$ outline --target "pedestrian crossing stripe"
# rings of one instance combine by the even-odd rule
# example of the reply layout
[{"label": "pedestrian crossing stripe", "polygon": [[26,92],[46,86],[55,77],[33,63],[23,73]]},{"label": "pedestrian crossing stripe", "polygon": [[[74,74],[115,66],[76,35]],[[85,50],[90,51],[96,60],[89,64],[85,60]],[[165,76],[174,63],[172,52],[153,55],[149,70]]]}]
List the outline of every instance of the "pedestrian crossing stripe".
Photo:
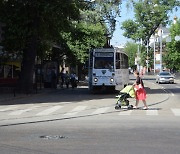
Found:
[{"label": "pedestrian crossing stripe", "polygon": [[16,106],[9,106],[11,107],[7,107],[0,109],[0,112],[12,110],[18,107]]},{"label": "pedestrian crossing stripe", "polygon": [[10,113],[9,115],[22,115],[20,114],[33,110],[31,109],[26,109],[22,110],[18,110]]},{"label": "pedestrian crossing stripe", "polygon": [[100,108],[94,111],[92,114],[102,114],[106,112],[110,107],[102,107],[104,108]]},{"label": "pedestrian crossing stripe", "polygon": [[128,111],[123,111],[118,114],[119,115],[131,115],[132,111],[133,110],[126,110]]},{"label": "pedestrian crossing stripe", "polygon": [[146,110],[146,115],[149,116],[157,116],[158,114],[158,110]]},{"label": "pedestrian crossing stripe", "polygon": [[15,111],[10,113],[9,115],[20,115],[24,113],[32,110],[40,106],[35,106],[28,109],[24,109],[18,110]]},{"label": "pedestrian crossing stripe", "polygon": [[66,116],[71,116],[75,115],[84,110],[88,107],[86,106],[78,106],[76,107],[72,110],[69,112],[63,115]]},{"label": "pedestrian crossing stripe", "polygon": [[[60,113],[58,111],[63,108],[68,107],[66,106],[62,106],[58,105],[56,106],[50,107],[46,109],[42,110],[37,113],[37,109],[41,106],[35,106],[23,109],[18,109],[18,106],[12,106],[8,107],[0,108],[1,114],[7,114],[11,116],[18,116],[24,114],[28,112],[30,113],[34,112],[36,116],[42,116],[49,115],[55,112],[64,117],[73,116],[81,113],[82,114],[87,114],[96,115],[105,113],[109,113],[110,115],[115,114],[121,116],[127,116],[141,114],[148,116],[157,116],[166,111],[159,111],[158,109],[140,110],[127,110],[129,109],[114,110],[114,107],[100,107],[97,109],[92,108],[92,107],[80,105],[81,106],[76,106],[70,110],[65,112],[64,111]],[[176,116],[180,116],[180,108],[171,108],[170,110],[173,115]],[[30,110],[31,112],[29,112]],[[13,110],[15,111],[12,111]],[[5,111],[7,112],[4,112]],[[109,111],[111,112],[108,112]],[[114,111],[116,112],[113,112]]]},{"label": "pedestrian crossing stripe", "polygon": [[58,110],[64,106],[55,106],[53,107],[52,107],[48,109],[42,111],[36,114],[36,115],[40,116],[38,115],[48,115]]},{"label": "pedestrian crossing stripe", "polygon": [[175,109],[173,108],[171,109],[175,116],[180,116],[180,109]]}]

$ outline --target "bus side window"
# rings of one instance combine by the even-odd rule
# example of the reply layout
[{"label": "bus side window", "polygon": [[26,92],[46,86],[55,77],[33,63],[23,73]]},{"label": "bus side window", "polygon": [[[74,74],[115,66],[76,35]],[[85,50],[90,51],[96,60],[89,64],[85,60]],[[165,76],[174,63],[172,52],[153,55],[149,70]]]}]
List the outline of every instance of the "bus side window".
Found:
[{"label": "bus side window", "polygon": [[124,56],[125,67],[127,70],[128,66],[128,57],[129,56],[125,55]]},{"label": "bus side window", "polygon": [[116,53],[116,69],[120,69],[120,53]]},{"label": "bus side window", "polygon": [[123,69],[124,67],[124,54],[122,52],[120,55],[120,69]]}]

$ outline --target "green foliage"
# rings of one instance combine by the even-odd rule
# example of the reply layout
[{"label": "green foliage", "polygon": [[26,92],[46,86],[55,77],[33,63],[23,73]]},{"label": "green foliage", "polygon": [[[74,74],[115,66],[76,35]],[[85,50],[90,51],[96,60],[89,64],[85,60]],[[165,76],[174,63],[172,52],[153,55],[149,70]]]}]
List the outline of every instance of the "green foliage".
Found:
[{"label": "green foliage", "polygon": [[106,39],[104,35],[105,31],[105,28],[100,24],[89,24],[85,22],[81,22],[76,25],[76,29],[72,32],[66,33],[61,34],[66,41],[72,53],[76,58],[79,62],[83,63],[87,60],[88,56],[88,50],[91,48],[101,47],[104,46]]},{"label": "green foliage", "polygon": [[129,66],[132,67],[135,65],[135,57],[137,56],[137,52],[138,46],[136,43],[131,42],[127,42],[124,49],[127,54],[128,54],[129,60]]},{"label": "green foliage", "polygon": [[23,51],[26,46],[30,38],[35,35],[37,36],[40,44],[48,42],[54,42],[59,39],[58,31],[66,30],[71,24],[69,19],[79,19],[79,6],[72,0],[71,2],[67,1],[46,1],[38,0],[40,1],[30,0],[13,0],[9,1],[0,1],[0,18],[1,22],[6,24],[5,31],[5,38],[3,44],[6,50],[11,51]]},{"label": "green foliage", "polygon": [[[136,41],[139,41],[141,38],[143,41],[143,45],[146,45],[149,41],[150,37],[154,34],[156,30],[160,25],[160,24],[165,25],[168,23],[168,13],[175,7],[179,5],[180,4],[177,4],[176,0],[150,0],[138,0],[133,1],[134,6],[135,18],[134,20],[127,20],[122,23],[122,27],[121,28],[125,31],[123,35],[128,38],[130,38]],[[146,67],[147,51],[145,47],[142,47],[141,52],[141,65]],[[149,66],[152,66],[153,60],[152,62],[153,56],[152,58],[153,53],[152,50],[149,50],[149,55],[148,53],[149,61]]]},{"label": "green foliage", "polygon": [[120,5],[122,0],[95,0],[93,3],[93,10],[97,16],[99,16],[101,20],[101,22],[106,23],[107,27],[108,33],[112,35],[115,29],[116,20],[114,19],[118,16],[120,16]]},{"label": "green foliage", "polygon": [[134,4],[135,20],[129,20],[125,21],[122,25],[122,29],[125,30],[124,36],[130,38],[131,38],[136,41],[142,39],[143,39],[144,43],[145,45],[151,36],[159,26],[161,24],[165,25],[168,21],[168,12],[172,10],[176,5],[176,0],[172,0],[166,1],[162,0],[156,1],[158,0],[138,0],[140,1],[135,1]]},{"label": "green foliage", "polygon": [[[4,40],[3,45],[5,49],[10,52],[20,52],[24,50],[27,46],[29,39],[36,36],[38,41],[38,50],[42,50],[43,50],[44,54],[46,50],[49,50],[52,44],[57,44],[61,46],[62,38],[67,41],[68,47],[73,51],[71,52],[78,60],[82,61],[86,55],[87,48],[94,47],[104,46],[105,40],[104,34],[108,32],[113,33],[115,25],[115,18],[119,13],[119,7],[122,0],[106,0],[89,1],[73,0],[61,1],[57,0],[53,1],[45,1],[41,0],[37,1],[33,0],[8,0],[2,0],[0,3],[0,18],[1,22],[6,23]],[[63,33],[69,33],[70,37],[70,41],[65,37],[64,37]],[[64,49],[63,52],[67,52]],[[42,54],[42,51],[38,52]],[[68,52],[63,54],[69,54]]]},{"label": "green foliage", "polygon": [[177,23],[172,25],[170,29],[170,30],[172,41],[167,44],[167,50],[166,48],[167,52],[166,55],[164,57],[164,62],[165,62],[167,67],[171,69],[178,70],[180,70],[180,49],[179,51],[180,47],[180,41],[176,41],[175,38],[175,36],[180,36],[180,20],[178,20]]},{"label": "green foliage", "polygon": [[134,40],[138,39],[137,38],[137,34],[138,24],[133,21],[133,20],[130,19],[125,21],[122,23],[122,29],[125,30],[124,34],[123,34],[125,37],[130,38]]}]

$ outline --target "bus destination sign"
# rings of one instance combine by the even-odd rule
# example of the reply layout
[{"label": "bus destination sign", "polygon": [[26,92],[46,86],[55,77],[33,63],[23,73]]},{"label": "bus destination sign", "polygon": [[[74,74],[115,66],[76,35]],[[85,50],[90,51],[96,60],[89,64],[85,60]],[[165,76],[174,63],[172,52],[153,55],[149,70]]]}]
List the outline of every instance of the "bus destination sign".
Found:
[{"label": "bus destination sign", "polygon": [[113,52],[95,52],[95,57],[113,57]]}]

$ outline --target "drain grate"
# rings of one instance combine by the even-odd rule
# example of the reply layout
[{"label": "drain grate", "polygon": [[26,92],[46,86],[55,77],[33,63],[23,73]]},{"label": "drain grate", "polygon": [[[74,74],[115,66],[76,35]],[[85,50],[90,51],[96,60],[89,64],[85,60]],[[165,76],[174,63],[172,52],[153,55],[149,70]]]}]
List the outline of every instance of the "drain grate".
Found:
[{"label": "drain grate", "polygon": [[43,135],[38,137],[42,139],[53,140],[64,139],[68,138],[66,136],[58,135]]}]

